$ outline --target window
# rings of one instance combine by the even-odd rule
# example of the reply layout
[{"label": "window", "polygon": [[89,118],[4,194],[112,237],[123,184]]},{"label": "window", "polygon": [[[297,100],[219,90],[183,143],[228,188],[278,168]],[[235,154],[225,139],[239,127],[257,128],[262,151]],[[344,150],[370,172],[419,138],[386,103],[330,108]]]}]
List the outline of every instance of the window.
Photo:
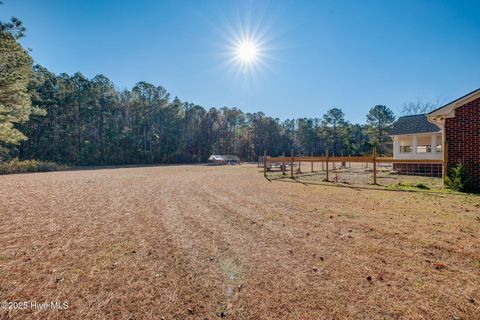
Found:
[{"label": "window", "polygon": [[413,146],[412,148],[413,142],[413,138],[411,137],[400,137],[399,140],[399,152],[402,153],[409,153],[413,152]]},{"label": "window", "polygon": [[436,152],[442,152],[442,137],[441,135],[437,135],[436,138],[436,149],[435,147]]},{"label": "window", "polygon": [[412,152],[412,146],[408,145],[404,145],[402,146],[401,144],[400,149],[400,153],[408,153]]},{"label": "window", "polygon": [[417,143],[416,152],[419,153],[430,153],[432,150],[431,144],[432,138],[431,136],[417,136]]},{"label": "window", "polygon": [[431,152],[431,145],[419,145],[421,146],[417,146],[417,153],[427,153]]}]

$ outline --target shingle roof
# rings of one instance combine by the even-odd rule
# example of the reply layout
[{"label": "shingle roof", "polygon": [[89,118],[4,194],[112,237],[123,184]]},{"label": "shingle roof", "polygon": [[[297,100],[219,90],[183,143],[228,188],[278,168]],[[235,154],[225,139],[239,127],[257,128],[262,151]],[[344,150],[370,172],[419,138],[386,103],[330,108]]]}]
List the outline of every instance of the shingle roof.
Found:
[{"label": "shingle roof", "polygon": [[393,125],[392,129],[390,130],[389,135],[401,135],[405,134],[428,133],[433,133],[442,131],[438,126],[428,121],[426,114],[421,114],[417,115],[405,116],[399,118]]}]

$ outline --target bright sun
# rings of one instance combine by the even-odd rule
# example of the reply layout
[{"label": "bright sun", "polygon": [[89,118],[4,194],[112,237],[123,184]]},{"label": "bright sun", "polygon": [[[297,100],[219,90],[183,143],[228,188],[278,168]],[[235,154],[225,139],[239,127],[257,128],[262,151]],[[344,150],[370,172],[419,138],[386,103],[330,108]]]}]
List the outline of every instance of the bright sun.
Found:
[{"label": "bright sun", "polygon": [[231,32],[225,33],[227,43],[221,45],[224,49],[222,53],[226,58],[224,65],[233,70],[236,75],[241,75],[243,79],[251,79],[260,75],[265,69],[269,68],[268,61],[271,58],[269,54],[272,50],[268,47],[271,40],[266,35],[266,31],[264,31],[260,24],[253,26],[230,26],[226,28]]},{"label": "bright sun", "polygon": [[252,41],[248,40],[243,40],[237,44],[235,49],[236,57],[239,61],[246,64],[255,62],[257,58],[258,54],[258,47],[256,43]]}]

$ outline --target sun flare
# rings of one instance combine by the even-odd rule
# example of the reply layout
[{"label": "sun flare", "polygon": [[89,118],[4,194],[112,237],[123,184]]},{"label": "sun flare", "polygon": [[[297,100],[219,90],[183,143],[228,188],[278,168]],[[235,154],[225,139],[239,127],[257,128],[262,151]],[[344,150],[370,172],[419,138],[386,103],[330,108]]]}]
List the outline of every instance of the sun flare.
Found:
[{"label": "sun flare", "polygon": [[254,42],[249,40],[245,40],[240,42],[236,45],[235,51],[236,57],[236,58],[243,63],[250,63],[255,62],[255,61],[258,57],[258,45]]},{"label": "sun flare", "polygon": [[233,71],[234,75],[243,80],[248,80],[248,83],[253,83],[252,79],[258,79],[272,69],[269,64],[272,60],[272,46],[275,35],[268,31],[270,27],[264,26],[265,22],[258,21],[254,23],[249,18],[245,18],[243,23],[232,24],[228,21],[225,26],[219,30],[224,39],[219,46],[221,49],[221,55],[225,58],[222,63],[222,67],[225,67]]}]

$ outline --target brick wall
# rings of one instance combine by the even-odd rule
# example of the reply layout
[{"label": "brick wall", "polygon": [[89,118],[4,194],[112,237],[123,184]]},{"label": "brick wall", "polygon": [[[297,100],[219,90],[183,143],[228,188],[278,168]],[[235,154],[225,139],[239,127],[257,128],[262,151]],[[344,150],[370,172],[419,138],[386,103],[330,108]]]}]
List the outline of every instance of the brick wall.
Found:
[{"label": "brick wall", "polygon": [[455,110],[455,117],[446,119],[445,128],[446,140],[448,144],[448,167],[454,166],[460,161],[465,167],[470,178],[473,188],[480,191],[480,98],[460,107]]}]

